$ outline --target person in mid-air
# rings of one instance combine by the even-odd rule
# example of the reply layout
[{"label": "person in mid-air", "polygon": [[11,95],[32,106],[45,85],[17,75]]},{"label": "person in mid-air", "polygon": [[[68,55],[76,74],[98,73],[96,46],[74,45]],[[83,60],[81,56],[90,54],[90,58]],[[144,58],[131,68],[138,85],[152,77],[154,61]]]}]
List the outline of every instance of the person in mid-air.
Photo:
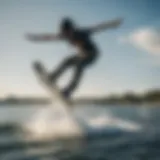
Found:
[{"label": "person in mid-air", "polygon": [[56,70],[50,73],[49,76],[50,81],[55,82],[60,76],[64,71],[70,67],[74,67],[74,74],[72,79],[68,86],[64,88],[62,92],[65,97],[68,98],[70,97],[72,93],[76,88],[79,83],[82,76],[84,72],[87,67],[95,62],[99,54],[98,48],[97,47],[93,41],[92,42],[91,35],[94,33],[105,29],[114,28],[118,27],[121,23],[123,19],[118,19],[107,22],[91,27],[87,27],[81,28],[77,27],[73,20],[69,18],[63,18],[60,24],[60,32],[57,34],[27,34],[27,38],[32,41],[47,41],[64,40],[77,47],[78,50],[77,54],[67,58],[63,60],[63,62],[58,66]]}]

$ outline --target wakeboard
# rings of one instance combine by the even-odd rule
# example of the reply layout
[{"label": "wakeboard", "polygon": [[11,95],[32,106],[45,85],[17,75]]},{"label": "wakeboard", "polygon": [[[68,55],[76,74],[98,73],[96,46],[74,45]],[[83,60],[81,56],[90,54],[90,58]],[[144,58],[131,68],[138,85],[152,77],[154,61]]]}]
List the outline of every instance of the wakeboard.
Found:
[{"label": "wakeboard", "polygon": [[49,79],[49,75],[47,70],[43,64],[41,62],[37,61],[33,63],[33,68],[38,78],[43,84],[46,88],[46,89],[50,91],[52,98],[56,99],[56,100],[61,102],[64,105],[68,107],[71,107],[72,104],[70,100],[65,98],[56,84],[51,82]]}]

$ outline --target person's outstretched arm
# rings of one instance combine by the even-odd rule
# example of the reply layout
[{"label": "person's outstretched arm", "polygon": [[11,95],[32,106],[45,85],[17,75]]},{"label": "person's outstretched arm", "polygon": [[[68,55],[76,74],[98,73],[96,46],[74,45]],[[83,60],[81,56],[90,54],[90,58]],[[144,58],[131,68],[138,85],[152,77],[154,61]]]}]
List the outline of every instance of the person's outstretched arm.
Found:
[{"label": "person's outstretched arm", "polygon": [[116,18],[118,19],[108,21],[97,25],[89,28],[89,29],[92,33],[102,31],[108,29],[117,28],[123,21],[123,19],[121,18]]},{"label": "person's outstretched arm", "polygon": [[51,33],[52,34],[34,34],[28,33],[30,34],[26,34],[26,38],[31,41],[37,42],[41,41],[39,42],[43,41],[41,42],[50,41],[55,41],[63,39],[61,38],[63,37],[59,34],[55,35]]}]

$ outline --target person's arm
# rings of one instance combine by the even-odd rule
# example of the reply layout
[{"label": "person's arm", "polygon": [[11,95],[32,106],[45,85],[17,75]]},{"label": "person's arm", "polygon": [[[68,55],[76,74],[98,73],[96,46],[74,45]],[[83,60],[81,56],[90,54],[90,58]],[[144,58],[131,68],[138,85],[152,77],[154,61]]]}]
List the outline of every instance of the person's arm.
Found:
[{"label": "person's arm", "polygon": [[123,21],[123,19],[122,18],[118,18],[118,19],[108,21],[97,25],[89,28],[90,32],[93,32],[91,33],[102,31],[108,29],[117,28]]},{"label": "person's arm", "polygon": [[26,37],[28,40],[37,42],[41,41],[39,42],[43,41],[41,42],[50,41],[55,41],[63,39],[61,38],[63,37],[59,34],[55,35],[51,33],[52,34],[30,34],[32,33],[28,34],[27,33]]}]

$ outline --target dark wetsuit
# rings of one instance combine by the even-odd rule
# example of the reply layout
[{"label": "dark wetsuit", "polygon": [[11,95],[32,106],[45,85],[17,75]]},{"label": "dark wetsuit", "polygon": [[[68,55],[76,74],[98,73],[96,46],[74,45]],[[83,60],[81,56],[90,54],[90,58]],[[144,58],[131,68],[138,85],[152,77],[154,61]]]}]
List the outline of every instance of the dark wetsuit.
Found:
[{"label": "dark wetsuit", "polygon": [[51,75],[51,80],[56,80],[67,68],[72,67],[74,68],[74,73],[73,78],[70,83],[63,91],[63,92],[65,95],[66,96],[70,96],[72,91],[76,88],[79,83],[82,76],[83,72],[86,67],[94,62],[96,58],[98,53],[97,49],[95,45],[90,38],[91,32],[88,30],[75,30],[72,34],[72,35],[66,38],[63,38],[71,44],[75,46],[79,49],[79,53],[78,54],[65,59],[61,64]]}]

